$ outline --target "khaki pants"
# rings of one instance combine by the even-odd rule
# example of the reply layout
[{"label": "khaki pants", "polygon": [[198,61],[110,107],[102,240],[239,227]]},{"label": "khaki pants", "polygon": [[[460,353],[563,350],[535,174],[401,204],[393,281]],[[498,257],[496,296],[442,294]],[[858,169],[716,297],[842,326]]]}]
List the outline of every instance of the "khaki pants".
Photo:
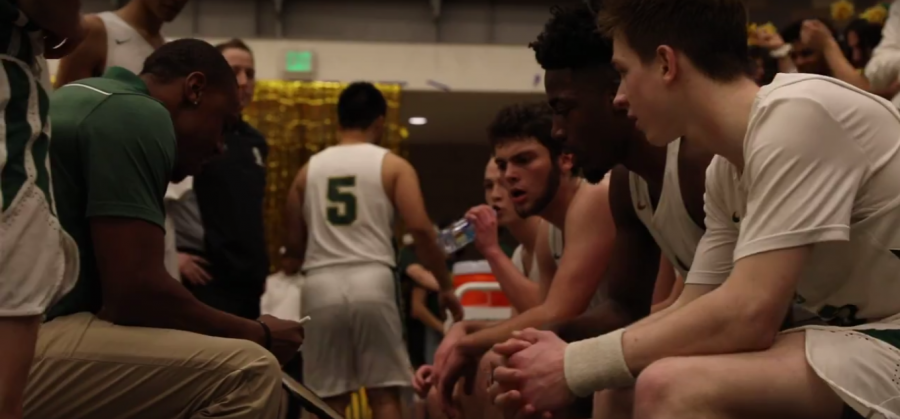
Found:
[{"label": "khaki pants", "polygon": [[264,419],[277,418],[282,396],[280,385],[280,366],[272,354],[253,342],[212,337],[175,330],[119,326],[100,320],[87,312],[55,319],[43,325],[40,331],[25,397],[25,419],[156,419],[195,418]]}]

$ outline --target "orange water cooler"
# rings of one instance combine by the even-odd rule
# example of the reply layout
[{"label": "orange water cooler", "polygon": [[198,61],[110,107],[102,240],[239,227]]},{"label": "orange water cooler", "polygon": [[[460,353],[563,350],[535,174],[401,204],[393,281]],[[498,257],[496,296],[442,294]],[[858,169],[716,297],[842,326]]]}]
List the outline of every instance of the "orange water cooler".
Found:
[{"label": "orange water cooler", "polygon": [[501,290],[498,282],[493,274],[487,261],[481,260],[479,261],[468,261],[455,263],[452,270],[454,286],[457,294],[464,309],[466,320],[501,320],[509,318],[511,313],[510,303]]}]

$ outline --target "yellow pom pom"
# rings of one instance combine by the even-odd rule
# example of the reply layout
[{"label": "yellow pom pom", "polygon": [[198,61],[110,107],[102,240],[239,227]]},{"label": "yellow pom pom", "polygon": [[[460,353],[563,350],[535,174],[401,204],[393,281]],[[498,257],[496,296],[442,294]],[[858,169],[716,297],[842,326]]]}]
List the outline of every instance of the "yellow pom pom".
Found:
[{"label": "yellow pom pom", "polygon": [[769,22],[765,23],[767,24],[762,25],[759,29],[766,33],[771,34],[777,34],[778,32],[777,28],[776,27],[773,23]]},{"label": "yellow pom pom", "polygon": [[758,45],[757,34],[757,23],[750,23],[747,27],[748,45],[753,46]]},{"label": "yellow pom pom", "polygon": [[888,15],[888,10],[881,4],[874,6],[869,8],[859,15],[860,18],[866,20],[871,23],[879,25],[884,25],[885,22]]},{"label": "yellow pom pom", "polygon": [[839,22],[846,21],[852,18],[855,13],[855,9],[854,4],[847,0],[840,0],[836,2],[831,4],[831,13],[832,19]]}]

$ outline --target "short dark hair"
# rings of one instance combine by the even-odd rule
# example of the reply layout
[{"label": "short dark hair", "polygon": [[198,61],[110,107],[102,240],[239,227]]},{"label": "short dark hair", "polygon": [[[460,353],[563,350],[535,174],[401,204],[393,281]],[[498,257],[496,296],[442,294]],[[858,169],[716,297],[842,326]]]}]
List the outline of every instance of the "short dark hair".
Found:
[{"label": "short dark hair", "polygon": [[364,130],[369,128],[378,118],[386,115],[387,107],[387,103],[382,93],[373,84],[366,82],[355,82],[346,87],[340,95],[337,107],[339,126],[344,129],[359,129]]},{"label": "short dark hair", "polygon": [[215,47],[220,53],[225,51],[229,49],[237,49],[245,51],[252,56],[253,52],[245,42],[240,39],[236,38],[232,38],[231,40],[215,45]]},{"label": "short dark hair", "polygon": [[552,138],[552,110],[546,102],[514,104],[500,110],[488,128],[489,141],[493,151],[497,146],[511,142],[535,139],[549,150],[552,159],[557,157],[564,152],[564,144]]},{"label": "short dark hair", "polygon": [[196,39],[185,38],[166,43],[152,53],[145,61],[141,74],[150,74],[164,81],[170,81],[178,78],[185,77],[194,72],[200,72],[204,74],[210,86],[228,89],[237,89],[237,82],[232,69],[219,51],[207,42]]},{"label": "short dark hair", "polygon": [[572,7],[553,6],[550,10],[552,17],[545,25],[542,33],[538,35],[537,39],[528,46],[535,51],[536,59],[544,70],[575,69],[601,65],[602,66],[611,66],[612,48],[610,40],[598,31],[596,20],[598,16],[585,4]]},{"label": "short dark hair", "polygon": [[747,30],[748,19],[744,3],[740,0],[607,0],[599,14],[599,24],[604,33],[624,36],[630,46],[645,63],[655,59],[657,47],[667,45],[684,53],[698,70],[713,79],[720,81],[730,81],[746,75],[748,57]]}]

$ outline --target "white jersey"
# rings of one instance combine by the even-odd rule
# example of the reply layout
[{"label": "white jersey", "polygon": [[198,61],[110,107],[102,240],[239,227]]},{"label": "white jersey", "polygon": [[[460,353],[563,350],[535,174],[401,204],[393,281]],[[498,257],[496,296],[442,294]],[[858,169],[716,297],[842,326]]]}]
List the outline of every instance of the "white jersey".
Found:
[{"label": "white jersey", "polygon": [[532,254],[530,269],[526,271],[525,265],[523,257],[524,251],[524,245],[519,245],[515,250],[512,256],[511,260],[515,267],[521,272],[526,275],[527,278],[533,282],[538,283],[540,280],[540,271],[537,264],[537,258],[534,252]]},{"label": "white jersey", "polygon": [[761,89],[752,108],[743,150],[744,162],[743,174],[723,157],[716,156],[708,168],[705,202],[707,231],[700,244],[686,283],[719,284],[727,278],[735,261],[758,253],[806,245],[815,245],[797,288],[797,303],[834,325],[851,325],[875,321],[900,313],[900,165],[900,114],[891,103],[832,78],[805,74],[779,74],[770,85]]},{"label": "white jersey", "polygon": [[114,12],[104,12],[96,15],[104,24],[107,35],[107,54],[105,69],[115,66],[126,68],[137,75],[141,72],[144,62],[156,49],[131,26],[123,20]]},{"label": "white jersey", "polygon": [[[557,268],[558,267],[564,251],[565,242],[563,230],[548,222],[548,238],[550,251]],[[589,304],[588,309],[595,307],[601,304],[606,297],[606,290],[602,282],[595,291]]]},{"label": "white jersey", "polygon": [[369,143],[332,146],[313,156],[308,164],[303,212],[308,230],[307,248],[303,267],[304,271],[333,265],[376,262],[392,267],[396,264],[392,242],[394,210],[392,201],[386,194],[382,179],[382,165],[388,150]]},{"label": "white jersey", "polygon": [[697,225],[690,216],[685,206],[680,188],[678,169],[678,160],[680,145],[680,138],[668,145],[662,188],[656,209],[654,211],[648,186],[645,180],[633,172],[629,172],[629,180],[632,204],[637,217],[647,228],[662,252],[683,278],[687,277],[699,242],[704,233],[704,229]]}]

